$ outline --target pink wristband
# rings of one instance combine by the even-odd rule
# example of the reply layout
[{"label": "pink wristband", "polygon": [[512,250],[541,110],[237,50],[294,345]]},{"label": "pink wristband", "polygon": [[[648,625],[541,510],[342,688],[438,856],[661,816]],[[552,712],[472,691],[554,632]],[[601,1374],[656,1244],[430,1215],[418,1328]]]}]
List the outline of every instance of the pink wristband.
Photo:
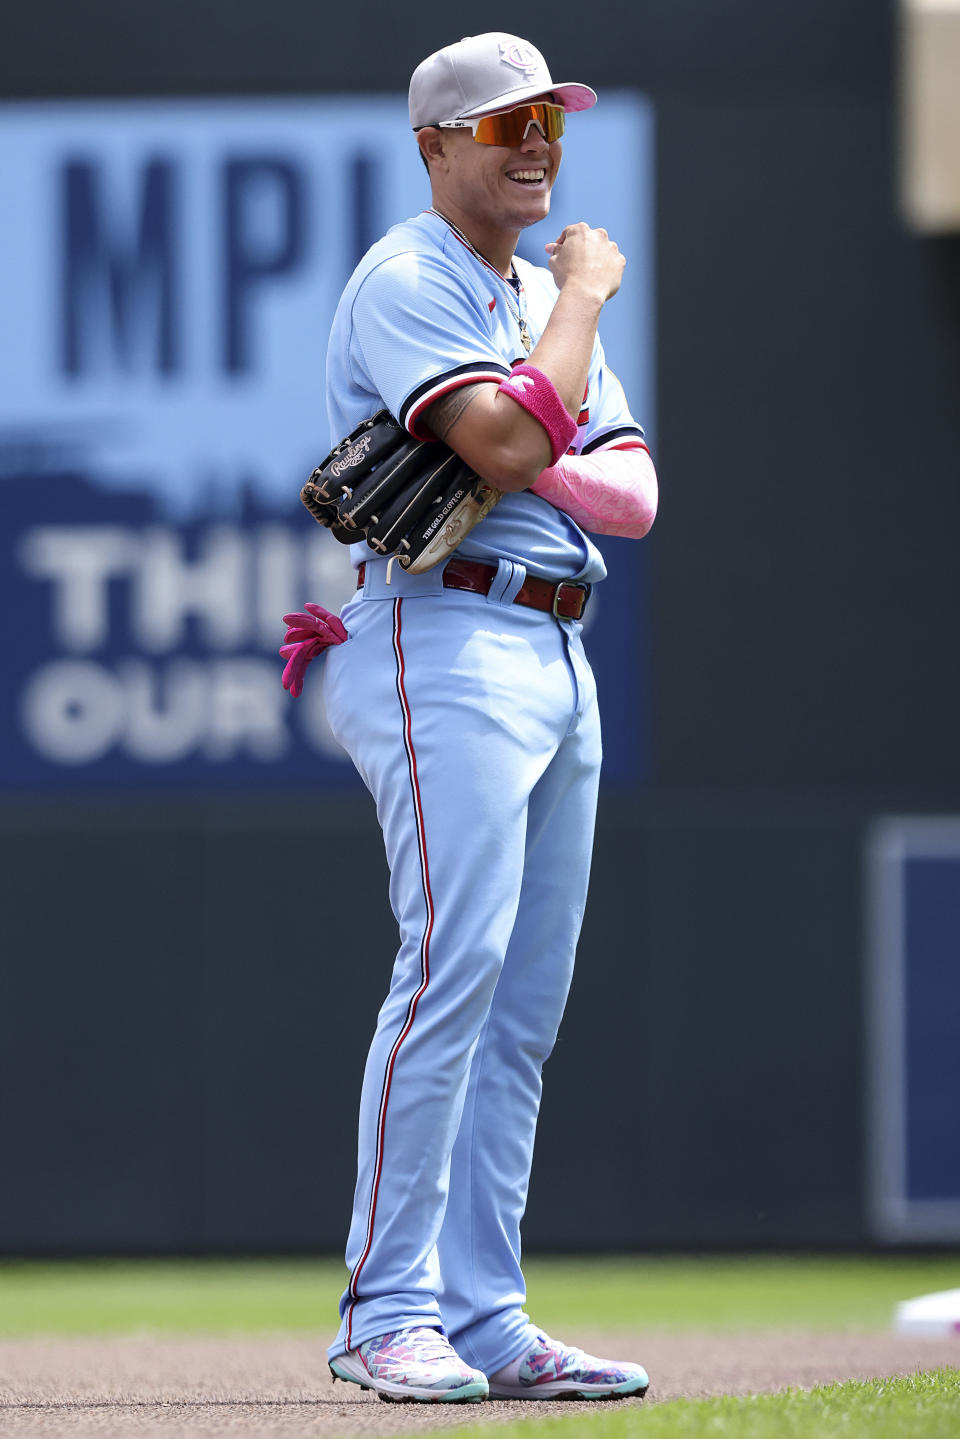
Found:
[{"label": "pink wristband", "polygon": [[513,368],[510,376],[502,381],[498,390],[507,395],[530,413],[545,429],[551,445],[551,463],[555,464],[568,449],[577,433],[577,425],[566,409],[552,381],[543,371],[521,362]]}]

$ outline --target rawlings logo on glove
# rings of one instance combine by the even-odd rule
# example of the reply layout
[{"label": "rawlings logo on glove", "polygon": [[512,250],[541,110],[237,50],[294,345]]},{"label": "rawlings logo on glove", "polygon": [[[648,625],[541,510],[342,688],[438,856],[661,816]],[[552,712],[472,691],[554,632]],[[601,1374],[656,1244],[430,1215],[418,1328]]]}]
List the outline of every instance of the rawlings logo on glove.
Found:
[{"label": "rawlings logo on glove", "polygon": [[445,559],[498,501],[502,493],[480,479],[460,457],[444,443],[415,441],[384,409],[366,421],[341,442],[312,474],[302,489],[300,498],[313,517],[343,543],[365,541],[378,556],[395,556],[398,564],[411,573],[420,573]]},{"label": "rawlings logo on glove", "polygon": [[330,469],[333,476],[338,477],[346,470],[356,465],[365,458],[370,447],[371,437],[368,433],[349,448],[341,458],[334,462]]}]

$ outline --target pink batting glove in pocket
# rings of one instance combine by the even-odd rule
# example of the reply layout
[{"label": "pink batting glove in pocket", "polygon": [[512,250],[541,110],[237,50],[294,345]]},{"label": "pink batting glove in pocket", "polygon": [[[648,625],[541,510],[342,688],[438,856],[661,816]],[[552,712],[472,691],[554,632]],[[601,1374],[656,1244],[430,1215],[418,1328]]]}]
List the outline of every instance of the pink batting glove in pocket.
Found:
[{"label": "pink batting glove in pocket", "polygon": [[309,664],[329,647],[343,643],[349,636],[340,619],[320,605],[307,602],[303,611],[284,615],[283,620],[288,627],[284,644],[278,652],[287,661],[282,676],[282,686],[296,698],[302,693],[305,675]]}]

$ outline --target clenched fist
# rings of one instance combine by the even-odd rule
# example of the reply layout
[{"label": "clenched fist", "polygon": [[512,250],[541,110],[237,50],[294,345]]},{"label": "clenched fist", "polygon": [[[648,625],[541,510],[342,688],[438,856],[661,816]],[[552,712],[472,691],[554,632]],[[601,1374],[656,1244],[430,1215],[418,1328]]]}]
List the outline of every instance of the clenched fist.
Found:
[{"label": "clenched fist", "polygon": [[582,221],[564,228],[556,242],[548,243],[545,248],[549,256],[549,267],[559,289],[571,284],[593,294],[603,303],[617,293],[620,286],[626,261],[615,242],[610,239],[605,229],[593,229]]}]

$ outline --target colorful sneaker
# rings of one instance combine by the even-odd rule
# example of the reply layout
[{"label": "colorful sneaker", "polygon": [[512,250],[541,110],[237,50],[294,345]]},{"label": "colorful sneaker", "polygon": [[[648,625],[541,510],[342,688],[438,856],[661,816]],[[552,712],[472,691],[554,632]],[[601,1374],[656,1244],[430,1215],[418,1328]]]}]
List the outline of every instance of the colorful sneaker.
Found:
[{"label": "colorful sneaker", "polygon": [[488,1397],[488,1383],[484,1374],[471,1368],[463,1361],[440,1331],[432,1328],[420,1327],[388,1333],[365,1342],[329,1362],[333,1378],[360,1384],[361,1388],[375,1391],[380,1399],[390,1402],[478,1402]]},{"label": "colorful sneaker", "polygon": [[576,1348],[559,1344],[541,1332],[527,1351],[489,1378],[490,1398],[542,1400],[573,1398],[615,1399],[630,1396],[642,1398],[649,1385],[648,1375],[640,1365],[597,1359]]}]

